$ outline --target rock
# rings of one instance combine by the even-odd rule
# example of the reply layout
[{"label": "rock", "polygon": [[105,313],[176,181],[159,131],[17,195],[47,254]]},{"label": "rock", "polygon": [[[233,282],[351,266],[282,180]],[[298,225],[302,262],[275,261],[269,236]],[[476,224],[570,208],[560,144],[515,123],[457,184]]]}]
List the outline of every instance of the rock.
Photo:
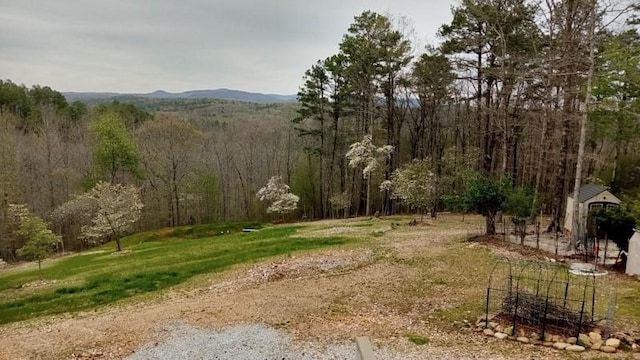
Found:
[{"label": "rock", "polygon": [[568,343],[572,345],[578,344],[577,343],[577,338],[575,337],[571,337],[567,339],[567,343]]},{"label": "rock", "polygon": [[498,326],[499,326],[499,324],[495,322],[489,322],[489,328],[494,329]]},{"label": "rock", "polygon": [[532,340],[530,343],[537,346],[542,345],[543,342],[540,340]]},{"label": "rock", "polygon": [[614,353],[616,352],[616,348],[608,346],[602,346],[599,350],[606,353]]},{"label": "rock", "polygon": [[494,335],[495,338],[502,340],[508,337],[508,335],[504,333],[500,332],[496,332]]},{"label": "rock", "polygon": [[558,342],[563,342],[560,336],[558,335],[554,335],[552,336],[550,341],[555,343]]},{"label": "rock", "polygon": [[494,336],[494,331],[488,328],[483,330],[483,334],[487,336]]},{"label": "rock", "polygon": [[628,336],[626,336],[622,339],[627,345],[631,345],[635,343],[634,339],[630,336],[626,335]]},{"label": "rock", "polygon": [[511,326],[509,327],[508,327],[503,331],[508,335],[513,336],[514,334],[513,327]]},{"label": "rock", "polygon": [[590,336],[589,336],[585,334],[579,334],[578,340],[578,344],[588,348],[589,347],[591,347],[593,343],[592,342]]},{"label": "rock", "polygon": [[596,343],[597,342],[602,341],[602,337],[600,333],[595,332],[591,332],[588,334],[591,341],[592,343]]},{"label": "rock", "polygon": [[504,330],[503,326],[499,325],[497,325],[494,329],[495,332],[504,332]]},{"label": "rock", "polygon": [[548,347],[552,347],[554,344],[555,343],[548,341],[546,341],[542,343],[543,346]]},{"label": "rock", "polygon": [[524,343],[529,343],[529,338],[525,336],[520,336],[515,339],[518,341]]},{"label": "rock", "polygon": [[612,347],[617,349],[620,345],[621,343],[619,339],[615,338],[610,338],[606,340],[605,345],[609,347]]},{"label": "rock", "polygon": [[483,331],[483,327],[481,326],[479,326],[475,328],[476,333],[477,332],[481,332]]},{"label": "rock", "polygon": [[569,346],[570,346],[570,344],[562,342],[555,342],[553,345],[554,348],[561,350],[563,350]]},{"label": "rock", "polygon": [[575,352],[581,352],[585,351],[585,347],[578,345],[571,345],[567,347],[566,346],[565,350]]},{"label": "rock", "polygon": [[517,332],[519,337],[526,337],[526,333],[524,329],[520,328]]},{"label": "rock", "polygon": [[552,342],[552,335],[551,335],[547,333],[546,334],[545,332],[544,337],[542,340],[545,342]]},{"label": "rock", "polygon": [[603,345],[603,343],[600,339],[600,341],[594,342],[591,347],[592,350],[599,350]]},{"label": "rock", "polygon": [[529,336],[530,339],[535,340],[540,340],[540,336],[539,334],[535,332],[531,332]]}]

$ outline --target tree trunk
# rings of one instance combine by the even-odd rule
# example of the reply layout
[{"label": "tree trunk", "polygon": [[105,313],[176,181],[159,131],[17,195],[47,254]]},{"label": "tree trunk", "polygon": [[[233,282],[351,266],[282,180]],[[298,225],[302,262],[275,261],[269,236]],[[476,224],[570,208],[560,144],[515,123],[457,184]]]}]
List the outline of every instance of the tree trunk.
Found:
[{"label": "tree trunk", "polygon": [[585,91],[584,106],[582,110],[580,125],[580,133],[578,153],[576,163],[576,170],[573,193],[573,199],[574,199],[572,212],[573,214],[572,235],[570,241],[570,245],[573,250],[577,250],[577,245],[582,236],[581,231],[583,227],[582,220],[579,213],[579,190],[581,186],[582,174],[582,168],[584,160],[584,156],[588,118],[588,113],[591,96],[592,85],[595,68],[594,42],[595,20],[595,3],[592,2],[590,13],[589,38],[589,68],[586,87]]},{"label": "tree trunk", "polygon": [[486,229],[485,235],[490,236],[494,235],[496,234],[495,223],[495,214],[491,214],[485,215],[485,219]]}]

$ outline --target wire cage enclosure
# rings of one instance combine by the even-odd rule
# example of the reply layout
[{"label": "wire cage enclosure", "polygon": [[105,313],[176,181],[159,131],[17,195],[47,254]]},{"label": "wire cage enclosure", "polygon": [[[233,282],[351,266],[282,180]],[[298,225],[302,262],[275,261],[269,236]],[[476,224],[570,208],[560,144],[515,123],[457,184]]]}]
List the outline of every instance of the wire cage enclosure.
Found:
[{"label": "wire cage enclosure", "polygon": [[485,328],[489,326],[490,316],[495,321],[511,327],[514,335],[517,331],[536,332],[542,340],[548,334],[580,337],[579,333],[586,333],[598,326],[607,334],[612,326],[615,297],[611,288],[607,291],[602,283],[606,278],[593,275],[576,275],[571,273],[566,265],[550,262],[528,261],[515,261],[505,258],[499,260],[493,269],[488,280],[485,308]]}]

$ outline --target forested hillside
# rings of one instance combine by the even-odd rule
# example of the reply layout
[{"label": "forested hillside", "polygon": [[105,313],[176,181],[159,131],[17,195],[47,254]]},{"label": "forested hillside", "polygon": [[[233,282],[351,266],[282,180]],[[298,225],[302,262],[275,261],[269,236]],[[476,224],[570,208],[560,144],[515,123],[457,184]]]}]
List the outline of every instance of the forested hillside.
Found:
[{"label": "forested hillside", "polygon": [[[24,87],[7,80],[0,82],[0,258],[17,260],[16,251],[24,241],[10,215],[10,204],[24,204],[34,214],[46,219],[67,249],[78,250],[97,242],[83,231],[90,222],[87,209],[75,198],[101,181],[137,187],[144,207],[133,231],[192,223],[264,218],[267,205],[256,200],[256,193],[273,176],[279,175],[301,199],[291,218],[317,218],[379,213],[395,213],[428,206],[435,211],[454,204],[443,201],[463,192],[468,178],[476,172],[491,178],[509,178],[512,186],[529,190],[536,200],[532,210],[553,215],[550,230],[559,226],[565,199],[578,183],[599,182],[609,186],[629,204],[640,209],[640,35],[634,21],[638,9],[607,7],[605,3],[586,0],[549,1],[539,4],[522,0],[466,0],[453,10],[453,21],[440,27],[441,46],[420,48],[413,42],[408,22],[367,11],[356,16],[342,39],[336,39],[340,50],[312,64],[302,78],[297,104],[260,104],[207,99],[151,99],[128,97],[105,103],[68,102],[62,94],[45,86]],[[430,179],[411,199],[398,193],[402,179]]]}]

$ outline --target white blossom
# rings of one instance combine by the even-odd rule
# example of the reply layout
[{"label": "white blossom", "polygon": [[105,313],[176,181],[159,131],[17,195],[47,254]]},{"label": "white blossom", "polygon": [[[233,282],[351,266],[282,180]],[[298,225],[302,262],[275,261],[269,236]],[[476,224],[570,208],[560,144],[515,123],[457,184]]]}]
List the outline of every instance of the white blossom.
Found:
[{"label": "white blossom", "polygon": [[280,213],[282,214],[291,212],[297,209],[297,205],[299,198],[297,195],[290,193],[290,187],[286,184],[285,184],[280,176],[272,176],[269,180],[266,186],[262,188],[256,193],[256,197],[261,201],[267,201],[271,203],[267,209],[267,213]]},{"label": "white blossom", "polygon": [[365,179],[369,178],[370,174],[378,168],[380,159],[388,158],[394,150],[394,147],[390,145],[385,145],[379,148],[374,145],[372,141],[372,135],[365,135],[362,141],[351,144],[349,149],[345,156],[349,161],[349,167],[356,167],[364,165],[363,171],[362,172]]},{"label": "white blossom", "polygon": [[82,232],[86,238],[96,240],[102,240],[113,236],[119,243],[119,238],[125,235],[132,230],[135,223],[139,220],[143,206],[137,189],[132,186],[126,186],[118,184],[111,184],[107,182],[99,182],[95,187],[88,192],[80,196],[83,201],[92,201],[97,210],[90,224],[82,227]]}]

